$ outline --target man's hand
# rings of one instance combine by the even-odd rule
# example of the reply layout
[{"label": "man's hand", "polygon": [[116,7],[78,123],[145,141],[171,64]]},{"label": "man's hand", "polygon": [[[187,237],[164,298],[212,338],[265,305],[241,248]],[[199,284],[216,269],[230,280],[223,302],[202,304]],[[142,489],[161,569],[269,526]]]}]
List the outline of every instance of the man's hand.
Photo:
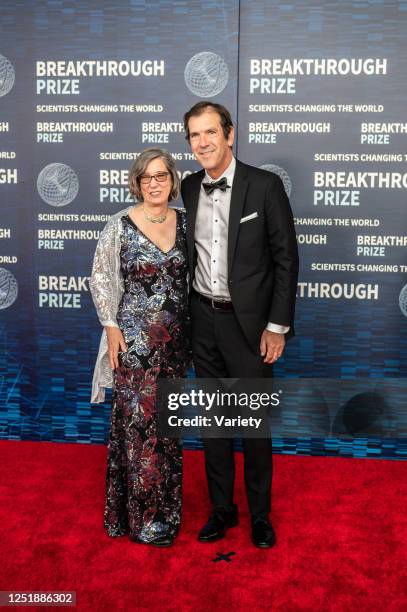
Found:
[{"label": "man's hand", "polygon": [[108,355],[110,368],[113,370],[119,367],[118,354],[119,350],[123,351],[127,351],[127,347],[121,330],[115,327],[105,327],[107,335],[108,347]]},{"label": "man's hand", "polygon": [[272,364],[282,355],[285,345],[285,335],[280,333],[271,332],[266,329],[262,334],[260,344],[260,352],[262,357],[264,357],[264,363]]}]

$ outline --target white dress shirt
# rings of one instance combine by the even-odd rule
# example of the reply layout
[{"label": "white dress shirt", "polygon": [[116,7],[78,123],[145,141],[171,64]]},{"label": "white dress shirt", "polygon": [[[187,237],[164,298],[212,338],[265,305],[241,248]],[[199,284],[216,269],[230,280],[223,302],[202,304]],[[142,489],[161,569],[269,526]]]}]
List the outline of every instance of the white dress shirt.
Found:
[{"label": "white dress shirt", "polygon": [[[227,253],[228,249],[228,228],[232,186],[237,162],[233,156],[231,163],[217,180],[226,177],[228,186],[225,192],[220,189],[215,189],[210,195],[206,193],[202,185],[200,190],[195,228],[195,241],[197,252],[197,263],[194,276],[193,286],[196,291],[206,297],[218,301],[230,301],[231,297],[228,287]],[[282,333],[287,333],[290,327],[278,325],[270,322],[265,329],[273,332]],[[215,181],[205,172],[203,182],[210,183]]]}]

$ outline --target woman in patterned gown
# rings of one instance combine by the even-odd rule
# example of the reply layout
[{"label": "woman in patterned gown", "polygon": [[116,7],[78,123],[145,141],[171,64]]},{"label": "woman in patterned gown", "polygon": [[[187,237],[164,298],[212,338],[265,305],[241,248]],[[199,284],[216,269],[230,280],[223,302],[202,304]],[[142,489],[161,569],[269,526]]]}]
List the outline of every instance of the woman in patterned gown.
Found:
[{"label": "woman in patterned gown", "polygon": [[172,157],[163,149],[148,149],[140,154],[130,171],[129,178],[130,191],[140,203],[113,216],[101,233],[94,259],[90,288],[100,321],[104,328],[93,380],[92,402],[104,401],[104,387],[113,386],[111,427],[109,440],[104,524],[108,534],[113,537],[128,534],[133,541],[163,546],[171,546],[180,524],[182,460],[179,440],[160,437],[157,431],[157,413],[155,399],[157,377],[179,378],[184,376],[189,362],[188,329],[186,230],[184,210],[169,208],[168,203],[178,197],[180,183]]}]

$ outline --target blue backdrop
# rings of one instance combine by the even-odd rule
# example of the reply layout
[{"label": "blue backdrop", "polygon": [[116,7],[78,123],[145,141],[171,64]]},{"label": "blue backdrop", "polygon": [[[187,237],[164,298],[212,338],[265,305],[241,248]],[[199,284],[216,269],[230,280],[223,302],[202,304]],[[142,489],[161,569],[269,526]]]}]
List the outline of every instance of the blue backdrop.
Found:
[{"label": "blue backdrop", "polygon": [[[110,215],[131,204],[126,185],[126,172],[141,149],[155,144],[168,149],[176,158],[181,175],[197,170],[181,126],[183,112],[202,97],[227,105],[237,123],[236,153],[241,160],[279,173],[290,196],[296,222],[301,261],[296,332],[275,372],[283,376],[328,378],[335,387],[340,379],[356,379],[362,394],[366,379],[403,379],[406,375],[407,260],[406,255],[407,126],[404,108],[407,91],[405,78],[407,9],[404,2],[340,3],[296,1],[286,5],[273,1],[123,1],[28,0],[18,3],[4,0],[0,11],[0,438],[101,443],[107,438],[110,405],[89,405],[90,383],[100,332],[87,284],[97,236]],[[307,454],[336,454],[401,458],[405,453],[405,439],[384,435],[344,440],[314,436],[275,440],[276,451]],[[385,400],[404,411],[403,385]]]}]

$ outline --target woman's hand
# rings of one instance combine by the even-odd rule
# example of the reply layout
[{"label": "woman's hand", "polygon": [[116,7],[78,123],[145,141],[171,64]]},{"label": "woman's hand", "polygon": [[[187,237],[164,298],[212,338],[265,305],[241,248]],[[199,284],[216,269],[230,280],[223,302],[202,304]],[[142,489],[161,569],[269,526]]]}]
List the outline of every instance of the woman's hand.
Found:
[{"label": "woman's hand", "polygon": [[127,347],[121,330],[115,327],[105,327],[106,332],[107,336],[108,348],[108,352],[109,364],[112,370],[113,370],[119,367],[118,354],[119,350],[122,351],[127,351]]}]

